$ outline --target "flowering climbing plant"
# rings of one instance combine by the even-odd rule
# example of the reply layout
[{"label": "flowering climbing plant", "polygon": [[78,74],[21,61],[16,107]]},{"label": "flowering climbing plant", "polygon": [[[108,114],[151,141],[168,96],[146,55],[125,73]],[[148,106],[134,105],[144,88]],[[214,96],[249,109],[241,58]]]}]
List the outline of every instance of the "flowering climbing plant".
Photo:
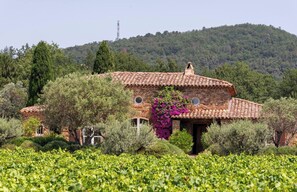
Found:
[{"label": "flowering climbing plant", "polygon": [[155,98],[153,103],[152,110],[152,122],[156,132],[156,135],[160,138],[168,139],[171,133],[172,125],[171,116],[178,115],[182,113],[187,113],[188,111],[189,110],[185,107],[189,102],[189,100],[186,96],[185,98],[180,91],[174,89],[174,87],[165,87],[165,89],[159,92],[158,96]]}]

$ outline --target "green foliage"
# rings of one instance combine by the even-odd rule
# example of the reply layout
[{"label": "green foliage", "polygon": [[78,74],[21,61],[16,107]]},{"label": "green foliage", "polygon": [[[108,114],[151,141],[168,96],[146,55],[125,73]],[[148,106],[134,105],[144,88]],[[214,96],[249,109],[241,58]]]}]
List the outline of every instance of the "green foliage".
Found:
[{"label": "green foliage", "polygon": [[45,151],[50,151],[56,149],[56,150],[60,149],[64,150],[68,149],[69,145],[68,146],[67,142],[60,140],[55,140],[53,141],[52,141],[43,146],[42,150]]},{"label": "green foliage", "polygon": [[281,139],[283,135],[287,133],[286,139],[284,145],[288,145],[293,137],[297,134],[297,99],[289,98],[282,98],[278,100],[271,99],[264,103],[264,105],[262,111],[262,115],[264,120],[268,125],[271,131],[272,131],[276,134],[273,138],[274,144],[278,147],[281,143]]},{"label": "green foliage", "polygon": [[229,124],[217,125],[219,124],[212,124],[207,130],[207,132],[202,135],[202,142],[205,147],[211,147],[212,152],[219,152],[219,154],[224,154],[226,155],[231,153],[234,154],[244,153],[249,154],[254,154],[258,152],[262,148],[263,148],[270,138],[270,133],[266,125],[261,123],[252,123],[251,121],[241,120],[240,121],[236,121]]},{"label": "green foliage", "polygon": [[151,70],[149,65],[145,63],[137,57],[136,57],[130,53],[121,51],[122,52],[115,53],[115,61],[116,71],[125,71],[142,72],[149,71]]},{"label": "green foliage", "polygon": [[0,178],[0,189],[4,191],[117,191],[295,191],[297,175],[296,171],[297,157],[292,155],[276,156],[260,156],[232,155],[223,157],[208,155],[200,155],[194,158],[185,156],[171,156],[167,155],[157,158],[153,156],[137,155],[131,155],[125,154],[118,156],[100,154],[100,152],[91,150],[77,151],[73,154],[64,151],[36,152],[29,150],[16,149],[13,153],[9,150],[0,150],[0,163],[1,167]]},{"label": "green foliage", "polygon": [[238,62],[232,65],[228,64],[224,64],[212,71],[208,71],[204,72],[208,76],[228,81],[232,83],[236,87],[237,97],[258,102],[264,102],[269,98],[277,96],[277,84],[275,79],[270,75],[262,74],[256,71],[251,69],[246,63]]},{"label": "green foliage", "polygon": [[184,151],[177,146],[168,142],[167,140],[162,139],[158,139],[145,148],[144,154],[149,155],[153,155],[157,157],[160,157],[164,155],[185,155]]},{"label": "green foliage", "polygon": [[153,142],[156,138],[155,134],[153,130],[150,126],[146,125],[141,125],[140,130],[138,135],[137,130],[137,128],[132,126],[130,120],[127,120],[123,122],[114,121],[110,121],[106,124],[100,126],[104,128],[105,135],[105,139],[103,143],[102,148],[106,154],[114,154],[118,155],[122,153],[136,153],[136,152],[145,148]]},{"label": "green foliage", "polygon": [[156,60],[155,64],[151,67],[153,71],[160,72],[177,72],[181,71],[181,67],[177,65],[176,60],[168,57],[167,58],[166,60],[160,58],[156,59]]},{"label": "green foliage", "polygon": [[52,135],[48,135],[50,136],[36,137],[30,138],[30,140],[40,145],[40,146],[44,146],[48,144],[49,143],[56,141],[67,142],[62,136]]},{"label": "green foliage", "polygon": [[12,139],[11,139],[6,142],[9,144],[11,144],[16,146],[20,146],[24,141],[29,140],[31,139],[27,137],[17,137]]},{"label": "green foliage", "polygon": [[48,135],[50,136],[40,137],[20,137],[8,140],[1,148],[14,150],[18,145],[22,148],[32,148],[36,151],[40,150],[45,151],[49,151],[60,148],[64,150],[67,150],[71,152],[81,149],[81,146],[78,144],[69,142],[66,140],[61,136],[53,135]]},{"label": "green foliage", "polygon": [[280,96],[285,97],[291,97],[297,99],[297,69],[290,69],[285,72],[279,87],[280,91]]},{"label": "green foliage", "polygon": [[25,137],[26,136],[33,136],[33,135],[36,131],[36,130],[40,125],[41,124],[40,120],[34,117],[29,117],[28,119],[23,122],[23,128]]},{"label": "green foliage", "polygon": [[87,54],[84,60],[84,63],[88,69],[92,70],[93,68],[94,63],[95,59],[95,53],[93,53],[90,49],[89,51],[88,49]]},{"label": "green foliage", "polygon": [[6,141],[13,138],[18,137],[19,137],[23,134],[22,125],[20,121],[21,120],[13,119],[15,118],[9,119],[0,118],[0,146]]},{"label": "green foliage", "polygon": [[18,84],[10,83],[5,85],[0,91],[0,115],[1,117],[10,118],[15,117],[15,118],[19,117],[19,111],[24,107],[25,107],[27,100],[27,92],[25,88],[23,86],[21,82],[16,83]]},{"label": "green foliage", "polygon": [[93,69],[93,73],[103,73],[107,72],[112,71],[115,69],[115,65],[114,58],[112,51],[110,50],[108,46],[107,41],[102,41],[96,54],[96,57],[94,63]]},{"label": "green foliage", "polygon": [[[150,34],[143,36],[132,37],[128,39],[123,38],[110,44],[114,51],[118,51],[125,50],[152,66],[155,62],[157,58],[164,58],[164,56],[175,59],[179,66],[183,66],[186,62],[191,61],[196,65],[198,70],[203,68],[214,69],[222,64],[227,63],[233,64],[239,61],[245,62],[253,69],[259,72],[271,74],[275,77],[280,77],[285,70],[289,68],[297,68],[297,37],[283,30],[271,26],[247,24],[241,24],[233,26],[224,26],[206,29],[189,31],[181,33],[176,31],[172,32],[165,31],[162,33],[159,32],[154,35]],[[82,59],[87,55],[87,51],[91,50],[95,53],[98,46],[98,42],[93,42],[85,45],[72,47],[65,49],[66,53],[79,63],[82,63]]]},{"label": "green foliage", "polygon": [[170,136],[169,141],[171,144],[175,145],[181,149],[186,153],[189,153],[192,149],[193,144],[193,140],[191,134],[190,134],[184,129],[184,130],[175,132]]},{"label": "green foliage", "polygon": [[[35,44],[31,47],[27,44],[18,49],[12,47],[6,48],[0,52],[0,90],[5,84],[12,83],[17,83],[18,81],[22,82],[25,88],[27,89],[30,75],[31,71],[33,57],[33,53],[36,47]],[[84,65],[79,65],[75,63],[65,54],[63,50],[59,48],[57,44],[53,43],[48,45],[49,51],[53,61],[53,79],[76,71],[79,72],[83,72],[88,71]]]},{"label": "green foliage", "polygon": [[33,105],[38,102],[37,101],[41,93],[43,88],[49,80],[53,79],[53,71],[52,73],[53,64],[52,57],[50,53],[49,46],[44,42],[42,41],[38,43],[38,44],[34,50],[33,58],[32,62],[32,66],[29,84],[29,92],[28,105]]},{"label": "green foliage", "polygon": [[20,146],[21,148],[26,149],[33,149],[35,151],[39,151],[42,147],[38,144],[30,140],[25,140]]},{"label": "green foliage", "polygon": [[257,153],[260,155],[297,155],[297,148],[296,146],[292,147],[287,146],[277,147],[273,146],[269,146],[264,148]]},{"label": "green foliage", "polygon": [[1,150],[2,149],[15,150],[17,146],[13,144],[7,143],[8,144],[4,144],[1,146]]},{"label": "green foliage", "polygon": [[69,127],[70,132],[79,143],[79,137],[76,130],[87,126],[94,125],[101,122],[105,122],[111,115],[116,119],[121,120],[126,119],[130,111],[131,93],[130,91],[124,89],[124,86],[107,78],[100,78],[96,75],[92,76],[84,76],[76,74],[71,74],[62,78],[58,78],[55,82],[50,82],[45,86],[43,95],[44,103],[47,107],[45,112],[46,116],[46,122],[52,130],[59,133],[63,127]]}]

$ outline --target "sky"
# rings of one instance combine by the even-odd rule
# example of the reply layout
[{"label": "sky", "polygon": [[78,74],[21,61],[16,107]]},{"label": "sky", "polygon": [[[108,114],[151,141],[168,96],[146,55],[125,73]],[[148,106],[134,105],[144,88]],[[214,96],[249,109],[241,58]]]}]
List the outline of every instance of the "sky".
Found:
[{"label": "sky", "polygon": [[246,23],[271,25],[275,27],[279,27],[288,32],[297,35],[297,0],[146,0],[148,1],[140,0],[0,0],[0,50],[7,46],[12,46],[18,48],[27,43],[30,45],[35,44],[42,40],[56,43],[62,48],[89,43],[94,41],[111,40],[115,40],[117,35],[117,21],[120,20],[120,38],[125,38],[152,33],[168,31],[177,31],[182,32],[197,29],[216,27],[224,25],[232,25]]}]

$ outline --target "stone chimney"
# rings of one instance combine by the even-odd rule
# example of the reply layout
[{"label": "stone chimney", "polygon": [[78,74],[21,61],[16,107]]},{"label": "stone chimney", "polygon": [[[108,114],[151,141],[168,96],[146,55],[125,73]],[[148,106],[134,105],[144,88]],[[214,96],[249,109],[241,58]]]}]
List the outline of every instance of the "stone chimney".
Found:
[{"label": "stone chimney", "polygon": [[190,62],[188,62],[185,69],[184,75],[194,75],[195,74],[193,64]]}]

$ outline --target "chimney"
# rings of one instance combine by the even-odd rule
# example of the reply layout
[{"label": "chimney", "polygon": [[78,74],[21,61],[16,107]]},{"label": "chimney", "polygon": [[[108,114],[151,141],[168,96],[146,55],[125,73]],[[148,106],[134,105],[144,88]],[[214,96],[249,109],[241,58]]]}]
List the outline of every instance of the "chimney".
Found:
[{"label": "chimney", "polygon": [[185,70],[184,75],[194,75],[195,74],[193,64],[191,62],[187,62],[189,63],[187,64]]}]

